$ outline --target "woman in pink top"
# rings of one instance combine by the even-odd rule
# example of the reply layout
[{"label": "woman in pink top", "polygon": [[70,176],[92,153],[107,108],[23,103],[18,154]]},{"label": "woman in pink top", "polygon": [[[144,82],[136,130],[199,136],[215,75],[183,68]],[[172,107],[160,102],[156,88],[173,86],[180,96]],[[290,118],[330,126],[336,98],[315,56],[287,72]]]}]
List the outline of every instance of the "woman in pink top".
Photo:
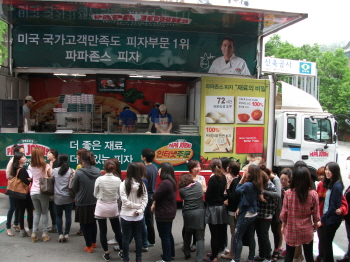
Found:
[{"label": "woman in pink top", "polygon": [[320,225],[320,220],[318,200],[318,195],[316,191],[311,189],[312,185],[311,176],[307,168],[303,167],[298,167],[293,174],[291,179],[290,188],[285,194],[283,202],[283,207],[280,216],[282,223],[282,231],[286,244],[286,251],[285,262],[292,262],[294,257],[295,247],[303,245],[306,262],[313,262],[313,240],[314,232]]},{"label": "woman in pink top", "polygon": [[32,242],[36,242],[38,239],[37,235],[40,218],[42,215],[42,221],[43,231],[42,238],[43,242],[49,241],[49,237],[47,233],[48,221],[48,212],[50,196],[45,195],[40,193],[40,189],[39,180],[40,177],[51,177],[52,171],[50,164],[47,164],[44,159],[44,153],[42,149],[43,148],[35,147],[32,152],[31,157],[31,163],[28,169],[32,175],[32,186],[30,192],[35,211],[33,225],[33,231],[31,236]]}]

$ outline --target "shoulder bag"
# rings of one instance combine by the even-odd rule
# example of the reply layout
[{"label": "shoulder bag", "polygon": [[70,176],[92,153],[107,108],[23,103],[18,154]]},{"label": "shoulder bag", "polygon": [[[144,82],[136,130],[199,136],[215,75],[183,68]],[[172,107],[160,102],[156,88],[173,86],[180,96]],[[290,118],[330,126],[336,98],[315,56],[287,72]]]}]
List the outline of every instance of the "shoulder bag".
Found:
[{"label": "shoulder bag", "polygon": [[75,197],[75,192],[72,187],[72,185],[74,177],[74,170],[72,169],[70,169],[70,176],[68,186],[70,196],[74,199]]},{"label": "shoulder bag", "polygon": [[40,189],[40,193],[46,195],[50,196],[54,195],[54,185],[53,181],[51,177],[40,177],[39,180]]},{"label": "shoulder bag", "polygon": [[22,180],[18,178],[18,174],[21,168],[20,167],[17,171],[16,176],[12,178],[12,179],[8,181],[8,185],[5,194],[19,199],[26,199],[27,196],[29,191],[29,186],[25,184]]}]

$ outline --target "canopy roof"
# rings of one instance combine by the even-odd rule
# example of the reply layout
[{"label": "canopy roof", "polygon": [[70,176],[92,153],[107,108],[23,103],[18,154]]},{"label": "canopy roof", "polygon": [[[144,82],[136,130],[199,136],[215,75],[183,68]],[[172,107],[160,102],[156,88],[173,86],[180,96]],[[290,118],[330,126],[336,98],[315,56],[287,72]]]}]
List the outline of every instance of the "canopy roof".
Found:
[{"label": "canopy roof", "polygon": [[215,5],[196,3],[201,2],[210,3],[210,0],[206,1],[182,0],[182,2],[162,1],[135,1],[131,0],[123,1],[101,1],[77,0],[73,2],[67,1],[41,1],[1,0],[0,17],[14,26],[75,26],[92,27],[131,28],[188,32],[219,33],[248,36],[265,36],[306,18],[308,14],[302,13],[293,13],[255,9],[245,7],[217,5],[224,1],[215,0]]}]

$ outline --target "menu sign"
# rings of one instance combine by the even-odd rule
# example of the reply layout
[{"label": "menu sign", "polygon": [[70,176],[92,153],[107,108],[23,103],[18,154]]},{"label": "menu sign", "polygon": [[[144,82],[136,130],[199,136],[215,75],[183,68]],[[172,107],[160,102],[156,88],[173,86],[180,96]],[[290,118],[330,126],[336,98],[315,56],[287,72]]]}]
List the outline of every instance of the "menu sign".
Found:
[{"label": "menu sign", "polygon": [[205,152],[217,152],[232,153],[233,151],[233,126],[206,126],[205,129],[204,151]]},{"label": "menu sign", "polygon": [[221,124],[228,123],[234,123],[234,96],[206,96],[206,113],[205,120],[207,124],[212,124],[217,123]]},{"label": "menu sign", "polygon": [[238,102],[237,103],[237,123],[240,124],[264,124],[264,116],[265,98],[261,97],[237,97]]}]

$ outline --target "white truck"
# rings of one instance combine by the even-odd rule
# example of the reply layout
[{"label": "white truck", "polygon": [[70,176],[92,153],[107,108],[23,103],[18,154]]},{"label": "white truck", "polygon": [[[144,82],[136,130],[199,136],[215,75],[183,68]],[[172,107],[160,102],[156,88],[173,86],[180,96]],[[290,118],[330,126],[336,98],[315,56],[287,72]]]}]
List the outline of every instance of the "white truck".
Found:
[{"label": "white truck", "polygon": [[274,147],[273,154],[273,169],[278,172],[285,167],[293,167],[295,162],[299,160],[303,160],[307,164],[312,175],[315,176],[317,169],[322,166],[331,161],[337,161],[338,156],[337,151],[338,146],[337,141],[337,120],[333,115],[323,110],[316,98],[296,87],[282,82],[282,96],[278,93],[276,97],[275,114]]}]

